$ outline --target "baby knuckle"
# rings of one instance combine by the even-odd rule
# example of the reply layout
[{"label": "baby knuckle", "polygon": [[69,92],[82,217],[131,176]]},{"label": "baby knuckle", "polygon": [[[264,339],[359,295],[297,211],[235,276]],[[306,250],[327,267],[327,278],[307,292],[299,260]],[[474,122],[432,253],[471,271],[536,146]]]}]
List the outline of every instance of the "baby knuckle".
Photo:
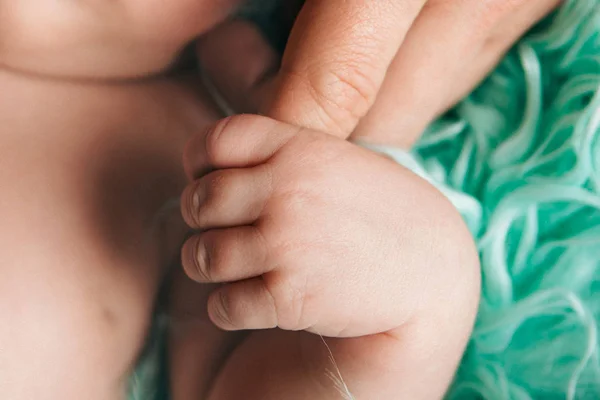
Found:
[{"label": "baby knuckle", "polygon": [[218,236],[207,233],[208,239],[206,245],[207,256],[210,262],[210,276],[216,281],[220,281],[226,278],[232,267],[233,260],[232,255],[236,244],[235,241],[235,236],[228,234],[222,234]]},{"label": "baby knuckle", "polygon": [[257,132],[272,130],[275,121],[263,116],[246,114],[242,114],[225,118],[221,120],[208,130],[205,136],[205,143],[206,155],[208,163],[217,168],[228,166],[231,162],[232,157],[237,153],[244,140],[244,136]]},{"label": "baby knuckle", "polygon": [[[292,226],[306,220],[306,215],[310,214],[308,210],[312,211],[321,206],[319,197],[319,193],[315,194],[314,190],[308,186],[315,183],[308,180],[305,182],[300,182],[296,184],[301,187],[292,188],[288,191],[279,194],[277,198],[280,202],[280,207],[282,207],[281,225],[288,224]],[[294,246],[294,243],[285,243],[287,244],[281,248],[287,248],[287,245]]]},{"label": "baby knuckle", "polygon": [[285,277],[277,281],[276,285],[267,285],[268,289],[272,296],[277,316],[277,325],[282,329],[295,331],[309,328],[305,320],[306,285],[299,285],[292,277]]},{"label": "baby knuckle", "polygon": [[221,204],[226,200],[233,185],[232,171],[226,170],[212,172],[212,173],[205,177],[205,183],[204,187],[206,199],[205,202],[208,205],[216,205]]}]

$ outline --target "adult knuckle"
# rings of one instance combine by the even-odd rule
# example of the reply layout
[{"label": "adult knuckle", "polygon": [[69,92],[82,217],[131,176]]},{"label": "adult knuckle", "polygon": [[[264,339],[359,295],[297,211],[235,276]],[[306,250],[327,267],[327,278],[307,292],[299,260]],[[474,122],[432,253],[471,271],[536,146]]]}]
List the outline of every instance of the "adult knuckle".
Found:
[{"label": "adult knuckle", "polygon": [[316,112],[317,122],[326,130],[330,132],[344,132],[348,133],[353,130],[357,123],[368,111],[374,102],[378,91],[377,72],[374,68],[376,56],[371,54],[370,50],[357,48],[352,51],[348,50],[346,55],[340,55],[337,60],[324,63],[320,61],[300,67],[293,65],[284,65],[280,72],[284,82],[292,90],[302,89],[304,98]]},{"label": "adult knuckle", "polygon": [[334,88],[339,87],[339,89],[333,91],[334,94],[339,94],[342,99],[355,100],[358,104],[355,106],[345,106],[359,116],[374,102],[378,87],[371,75],[368,71],[375,68],[368,67],[373,63],[367,55],[363,55],[364,60],[353,61],[339,67],[332,69],[331,74]]},{"label": "adult knuckle", "polygon": [[[309,74],[308,83],[315,101],[329,118],[344,129],[352,129],[354,124],[367,113],[374,101],[377,94],[378,86],[364,66],[369,64],[360,60],[341,62],[327,67],[324,72],[317,71]],[[349,128],[344,125],[351,124]]]}]

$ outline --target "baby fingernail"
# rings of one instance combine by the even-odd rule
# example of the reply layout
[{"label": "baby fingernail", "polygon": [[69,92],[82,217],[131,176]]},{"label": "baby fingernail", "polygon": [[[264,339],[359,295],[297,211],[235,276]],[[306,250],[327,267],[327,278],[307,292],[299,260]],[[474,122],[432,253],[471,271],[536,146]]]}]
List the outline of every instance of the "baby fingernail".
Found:
[{"label": "baby fingernail", "polygon": [[197,185],[194,190],[192,196],[192,209],[194,210],[198,210],[204,201],[205,199],[205,191],[201,185]]},{"label": "baby fingernail", "polygon": [[219,290],[210,297],[209,302],[209,314],[212,321],[220,328],[228,330],[233,328],[229,315],[228,310],[228,300],[226,295],[223,290]]},{"label": "baby fingernail", "polygon": [[205,192],[198,182],[187,187],[183,192],[181,203],[182,214],[186,223],[193,228],[198,228],[200,217],[199,219],[200,209],[205,199]]},{"label": "baby fingernail", "polygon": [[198,236],[194,236],[185,243],[182,250],[182,262],[186,273],[190,279],[199,282],[210,282],[210,278],[208,273],[209,267],[208,253],[207,253],[206,248]]}]

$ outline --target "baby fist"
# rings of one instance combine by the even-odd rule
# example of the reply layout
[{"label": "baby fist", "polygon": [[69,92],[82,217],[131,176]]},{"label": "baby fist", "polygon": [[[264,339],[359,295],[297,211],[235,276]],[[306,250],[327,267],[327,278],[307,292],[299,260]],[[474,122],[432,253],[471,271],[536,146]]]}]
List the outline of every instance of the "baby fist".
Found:
[{"label": "baby fist", "polygon": [[477,258],[471,239],[458,214],[442,195],[420,178],[386,158],[326,134],[299,128],[259,116],[243,115],[222,120],[206,132],[191,139],[184,154],[185,169],[193,181],[182,195],[182,210],[185,221],[198,232],[185,243],[182,253],[183,265],[188,275],[198,282],[225,283],[208,298],[209,315],[215,324],[226,330],[274,328],[308,331],[328,336],[347,337],[387,332],[406,323],[420,310],[448,301],[464,287],[476,287]]}]

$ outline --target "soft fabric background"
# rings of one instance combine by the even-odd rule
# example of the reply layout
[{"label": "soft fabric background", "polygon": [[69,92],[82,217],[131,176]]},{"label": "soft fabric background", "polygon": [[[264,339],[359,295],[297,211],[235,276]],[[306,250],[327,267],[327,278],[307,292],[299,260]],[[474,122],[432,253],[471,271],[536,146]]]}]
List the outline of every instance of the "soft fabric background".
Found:
[{"label": "soft fabric background", "polygon": [[449,394],[449,398],[520,399],[600,399],[600,366],[598,356],[598,320],[600,316],[600,3],[596,0],[571,0],[522,40],[483,84],[449,114],[432,125],[416,150],[425,168],[434,179],[469,197],[456,198],[455,203],[467,220],[478,243],[482,260],[483,291],[478,321],[455,383]]}]

